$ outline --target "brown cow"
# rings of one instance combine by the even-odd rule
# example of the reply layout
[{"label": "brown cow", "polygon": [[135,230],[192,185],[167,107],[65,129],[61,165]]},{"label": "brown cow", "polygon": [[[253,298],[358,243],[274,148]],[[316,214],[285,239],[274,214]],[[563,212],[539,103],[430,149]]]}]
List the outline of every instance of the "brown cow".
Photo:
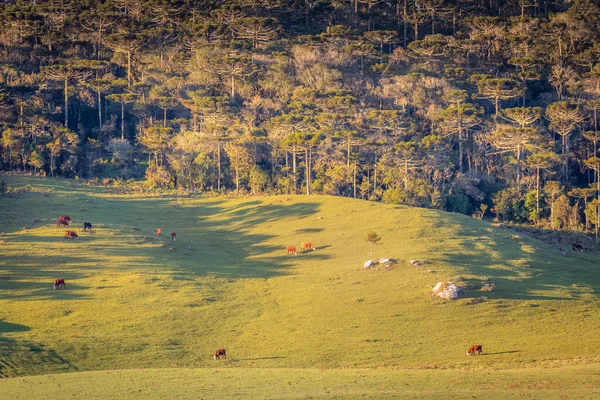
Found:
[{"label": "brown cow", "polygon": [[293,254],[291,255],[297,255],[297,253],[296,248],[292,246],[288,246],[287,249],[287,255]]},{"label": "brown cow", "polygon": [[71,237],[73,240],[78,237],[78,234],[76,232],[67,230],[64,237],[66,240],[69,237]]},{"label": "brown cow", "polygon": [[312,250],[314,251],[315,249],[312,243],[310,242],[302,242],[301,245],[301,250],[303,251]]},{"label": "brown cow", "polygon": [[65,282],[64,278],[59,278],[54,281],[54,290],[58,289],[59,288],[65,288]]},{"label": "brown cow", "polygon": [[61,215],[57,220],[57,227],[59,227],[59,229],[62,225],[67,226],[68,226],[71,221],[71,218],[67,215]]},{"label": "brown cow", "polygon": [[482,345],[473,345],[468,349],[467,354],[469,356],[475,354],[476,351],[479,355],[482,355]]},{"label": "brown cow", "polygon": [[579,243],[573,243],[572,246],[572,250],[579,250],[581,252],[585,251],[584,250],[583,246]]},{"label": "brown cow", "polygon": [[158,236],[162,234],[162,229],[160,228],[156,228],[154,231],[154,235],[157,236]]},{"label": "brown cow", "polygon": [[226,359],[226,350],[224,349],[218,349],[213,356],[215,360],[223,358],[224,359]]},{"label": "brown cow", "polygon": [[175,241],[176,237],[177,233],[176,235],[176,232],[172,232],[171,235],[173,241]]}]

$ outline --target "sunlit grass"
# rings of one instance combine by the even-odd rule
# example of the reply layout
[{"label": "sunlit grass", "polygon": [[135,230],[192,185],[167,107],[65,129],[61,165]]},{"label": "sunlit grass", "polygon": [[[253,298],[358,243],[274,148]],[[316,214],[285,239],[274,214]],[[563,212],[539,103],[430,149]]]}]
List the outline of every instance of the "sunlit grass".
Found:
[{"label": "sunlit grass", "polygon": [[170,368],[166,369],[123,370],[27,377],[0,381],[0,397],[15,400],[78,398],[77,399],[195,399],[203,398],[244,399],[396,399],[400,398],[419,399],[514,399],[518,398],[531,399],[597,398],[600,394],[599,370],[597,364],[554,368],[529,368],[517,370],[426,370],[336,369],[332,370],[259,368],[199,369]]},{"label": "sunlit grass", "polygon": [[[597,291],[600,279],[597,257],[570,251],[565,258],[551,246],[462,215],[322,196],[272,196],[241,198],[108,195],[105,190],[62,180],[8,177],[12,189],[31,185],[27,191],[0,198],[0,230],[4,244],[0,245],[0,373],[6,376],[97,370],[186,367],[277,368],[282,377],[294,373],[284,368],[321,368],[454,369],[482,370],[569,365],[598,361],[600,317]],[[461,275],[470,289],[456,302],[433,299],[429,294],[433,284]],[[400,262],[393,270],[365,270],[361,267],[369,255],[366,233],[373,230],[383,238],[374,249],[374,257],[398,258]],[[57,215],[68,213],[79,236],[78,240],[64,239],[55,222]],[[287,257],[285,247],[310,240],[318,250]],[[473,343],[483,343],[484,357],[466,357],[465,350]],[[211,360],[212,351],[225,346],[230,359],[222,362]],[[54,291],[51,284],[58,277],[66,278],[67,289]],[[494,294],[479,290],[489,278],[497,285]],[[82,232],[83,221],[93,222],[93,234]],[[422,267],[409,266],[408,260],[426,260]],[[163,236],[153,236],[156,227],[163,228]],[[177,241],[171,241],[170,232],[177,231]]]}]

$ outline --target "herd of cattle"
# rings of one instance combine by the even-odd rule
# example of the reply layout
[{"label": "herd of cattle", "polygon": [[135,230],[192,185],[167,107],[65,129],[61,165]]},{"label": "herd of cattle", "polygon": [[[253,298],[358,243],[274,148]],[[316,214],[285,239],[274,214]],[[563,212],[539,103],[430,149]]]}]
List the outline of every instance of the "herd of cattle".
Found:
[{"label": "herd of cattle", "polygon": [[[57,220],[57,227],[66,226],[67,228],[72,221],[70,216],[61,214]],[[468,349],[467,354],[468,356],[476,354],[482,355],[482,345],[473,345]],[[310,250],[314,251],[316,249],[311,242],[301,242],[300,247],[301,251],[304,252]],[[215,360],[220,359],[226,359],[226,350],[221,348],[216,351],[213,357]],[[54,282],[54,288],[55,290],[66,287],[64,278],[57,278]],[[79,235],[74,231],[66,230],[64,238],[66,239],[70,237],[74,240]],[[287,246],[287,255],[297,255],[297,249],[293,246]],[[92,232],[92,224],[89,222],[84,222],[82,230]],[[155,236],[162,236],[162,230],[160,227],[153,230]],[[575,243],[573,245],[573,250],[579,250],[583,251],[583,247],[579,244]],[[175,241],[176,237],[176,232],[171,232],[172,241]]]}]

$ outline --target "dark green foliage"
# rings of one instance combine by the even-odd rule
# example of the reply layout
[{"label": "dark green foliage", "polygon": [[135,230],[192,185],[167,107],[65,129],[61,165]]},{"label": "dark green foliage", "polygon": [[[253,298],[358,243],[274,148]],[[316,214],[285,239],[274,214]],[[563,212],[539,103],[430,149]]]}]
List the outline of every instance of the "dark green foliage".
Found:
[{"label": "dark green foliage", "polygon": [[[147,178],[149,187],[223,191],[325,194],[444,209],[482,217],[481,204],[487,204],[506,221],[529,221],[562,229],[581,229],[575,215],[584,216],[588,201],[600,198],[598,167],[600,92],[600,8],[592,1],[546,2],[543,7],[529,2],[509,2],[500,6],[460,2],[407,3],[379,2],[235,2],[93,1],[59,2],[3,2],[0,6],[0,169],[68,177],[92,178],[99,177]],[[582,202],[575,202],[572,192],[590,187],[598,190]],[[568,193],[571,217],[552,215],[554,211],[566,213],[566,201],[557,199]],[[584,230],[596,228],[591,218],[585,218]],[[545,188],[549,179],[560,183],[560,187]]]}]

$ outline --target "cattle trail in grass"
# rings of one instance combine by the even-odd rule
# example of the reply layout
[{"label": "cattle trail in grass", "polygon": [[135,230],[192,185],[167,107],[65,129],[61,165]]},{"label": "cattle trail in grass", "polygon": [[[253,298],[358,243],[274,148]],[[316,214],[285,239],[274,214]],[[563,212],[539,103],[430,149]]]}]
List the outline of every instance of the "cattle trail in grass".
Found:
[{"label": "cattle trail in grass", "polygon": [[[486,379],[488,372],[520,370],[542,377],[549,367],[582,369],[600,360],[596,337],[600,324],[600,274],[597,256],[591,252],[567,251],[564,257],[555,247],[528,237],[513,238],[506,229],[459,214],[323,196],[268,196],[239,198],[142,194],[110,194],[103,188],[65,180],[7,176],[8,186],[24,188],[0,197],[0,229],[7,244],[1,247],[0,278],[0,358],[16,367],[2,369],[11,376],[95,370],[166,371],[173,365],[186,371],[206,371],[225,365],[242,385],[255,372],[263,368],[284,383],[298,370],[339,371],[344,380],[373,369],[382,378],[394,376],[395,372],[424,371],[422,388],[442,381],[445,371],[457,374],[443,382],[454,382],[466,373]],[[63,241],[55,217],[66,212],[79,228],[86,221],[94,221],[94,234]],[[370,250],[363,237],[371,230],[383,238],[373,249],[373,260],[387,258],[399,261],[393,268],[363,269]],[[436,282],[454,282],[463,286],[457,301],[429,296]],[[465,349],[474,343],[486,345],[485,357],[465,357]],[[158,229],[177,233],[177,242],[152,235]],[[215,349],[226,349],[232,359],[214,361]],[[54,291],[51,283],[62,277],[69,286]],[[550,387],[540,395],[555,396],[558,390]],[[577,338],[578,346],[565,345],[566,338]],[[264,375],[256,383],[257,388],[270,379]],[[338,396],[351,396],[351,387]],[[450,384],[449,396],[459,389]],[[328,396],[307,390],[316,397]],[[115,386],[122,385],[115,373]]]}]

